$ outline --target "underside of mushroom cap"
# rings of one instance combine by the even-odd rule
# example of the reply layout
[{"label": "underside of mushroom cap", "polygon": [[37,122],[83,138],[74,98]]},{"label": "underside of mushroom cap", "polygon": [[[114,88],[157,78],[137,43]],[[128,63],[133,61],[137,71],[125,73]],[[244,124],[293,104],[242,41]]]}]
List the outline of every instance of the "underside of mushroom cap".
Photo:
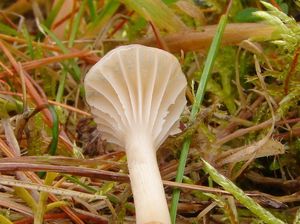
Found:
[{"label": "underside of mushroom cap", "polygon": [[119,47],[111,51],[90,69],[85,78],[86,99],[91,108],[91,112],[95,117],[95,121],[103,135],[108,141],[119,145],[124,148],[129,135],[138,135],[142,133],[149,136],[153,142],[154,149],[157,149],[167,136],[178,132],[178,121],[186,103],[185,94],[186,80],[178,61],[173,55],[165,51],[155,48],[148,47],[140,45],[129,45]]}]

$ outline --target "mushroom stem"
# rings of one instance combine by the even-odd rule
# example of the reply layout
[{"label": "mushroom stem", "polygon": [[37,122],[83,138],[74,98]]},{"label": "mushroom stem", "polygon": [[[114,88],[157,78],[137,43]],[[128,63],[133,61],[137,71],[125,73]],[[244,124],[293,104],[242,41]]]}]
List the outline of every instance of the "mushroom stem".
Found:
[{"label": "mushroom stem", "polygon": [[133,194],[136,211],[136,224],[148,224],[152,223],[171,224],[170,219],[168,207],[167,202],[165,196],[163,185],[157,162],[156,155],[156,151],[153,146],[153,144],[150,137],[141,137],[138,134],[137,136],[128,140],[126,146],[127,158],[132,190]]}]

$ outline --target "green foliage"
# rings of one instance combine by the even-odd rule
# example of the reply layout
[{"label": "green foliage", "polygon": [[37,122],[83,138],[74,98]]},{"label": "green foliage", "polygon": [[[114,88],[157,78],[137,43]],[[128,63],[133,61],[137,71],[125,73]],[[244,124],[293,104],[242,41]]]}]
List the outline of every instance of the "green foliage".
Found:
[{"label": "green foliage", "polygon": [[[195,102],[193,103],[189,120],[190,124],[191,123],[195,122],[200,109],[200,105],[201,105],[204,98],[205,90],[213,68],[221,42],[222,37],[227,23],[227,16],[226,14],[222,16],[218,26],[217,33],[214,37],[211,44],[200,80],[198,88],[196,92]],[[187,136],[184,140],[181,153],[177,172],[176,177],[176,182],[182,182],[185,167],[187,159],[191,141],[191,136]],[[176,217],[177,209],[180,193],[180,189],[175,189],[173,192],[172,202],[170,211],[171,215],[171,220],[173,224],[176,223]]]},{"label": "green foliage", "polygon": [[46,152],[46,148],[43,142],[44,139],[44,135],[47,134],[50,130],[46,128],[42,115],[38,112],[37,114],[29,119],[27,128],[28,128],[29,133],[28,138],[28,145],[27,149],[28,153],[29,156],[38,155],[42,155]]},{"label": "green foliage", "polygon": [[223,175],[219,174],[217,170],[208,163],[207,162],[203,160],[204,166],[204,170],[209,173],[210,177],[217,183],[222,186],[222,187],[233,195],[237,200],[251,211],[262,220],[266,223],[271,224],[284,224],[284,222],[274,216],[268,211],[262,207],[251,198],[248,196],[239,188],[233,183],[225,177]]},{"label": "green foliage", "polygon": [[[234,114],[236,110],[236,106],[234,100],[234,96],[235,94],[233,90],[231,82],[234,78],[234,74],[235,68],[234,69],[235,62],[235,58],[236,50],[231,47],[221,48],[216,61],[214,68],[220,78],[219,81],[217,77],[213,77],[215,78],[210,80],[212,86],[215,86],[216,90],[217,91],[212,91],[212,93],[218,95],[221,100],[221,102],[225,103],[226,106],[230,114]],[[209,92],[209,87],[208,90]]]},{"label": "green foliage", "polygon": [[278,39],[278,40],[272,42],[275,44],[279,47],[280,52],[284,54],[292,54],[296,49],[299,45],[300,41],[300,28],[296,21],[295,20],[284,13],[280,11],[275,7],[268,3],[264,2],[261,3],[269,10],[267,11],[259,11],[252,13],[255,15],[263,19],[267,22],[275,26],[276,26],[276,33],[274,34]]},{"label": "green foliage", "polygon": [[131,42],[139,36],[146,32],[146,30],[148,22],[143,17],[136,15],[138,16],[133,16],[131,20],[128,23],[125,28],[126,32],[126,36],[128,37]]},{"label": "green foliage", "polygon": [[246,8],[240,11],[235,15],[234,20],[236,22],[257,22],[261,20],[261,18],[254,14],[252,13],[258,11],[258,9],[257,8],[249,7],[250,8]]},{"label": "green foliage", "polygon": [[178,31],[184,29],[185,27],[184,25],[179,18],[175,15],[173,11],[168,8],[161,0],[122,0],[129,8],[133,9],[146,20],[150,20],[152,22],[157,26],[163,30],[170,32]]},{"label": "green foliage", "polygon": [[[266,2],[261,2],[269,11],[262,11],[254,12],[255,15],[260,17],[270,24],[276,26],[276,31],[273,35],[278,39],[271,42],[276,46],[276,49],[279,54],[279,60],[285,61],[281,67],[281,71],[269,71],[265,72],[265,76],[271,76],[283,82],[285,82],[291,72],[290,67],[294,63],[298,62],[293,62],[295,55],[299,49],[300,43],[300,27],[295,20],[287,15],[283,12],[279,11],[277,8]],[[270,91],[273,96],[285,95],[281,100],[279,104],[278,113],[280,116],[284,116],[293,108],[297,107],[297,102],[300,96],[300,80],[292,77],[290,80],[288,80],[289,91],[287,95],[283,93],[283,85],[279,86],[275,86],[274,84],[270,84]],[[296,72],[300,72],[300,67],[296,65]]]},{"label": "green foliage", "polygon": [[1,22],[0,23],[0,33],[3,33],[8,35],[17,36],[18,34],[18,32],[14,29],[7,25]]},{"label": "green foliage", "polygon": [[13,224],[13,222],[12,222],[6,217],[0,214],[0,223],[3,224]]},{"label": "green foliage", "polygon": [[80,5],[79,11],[74,20],[74,22],[71,26],[71,32],[69,40],[68,47],[71,48],[74,44],[75,39],[77,34],[78,34],[80,22],[81,19],[87,2],[86,0],[83,0]]},{"label": "green foliage", "polygon": [[108,23],[111,18],[115,13],[119,7],[120,6],[120,2],[117,0],[108,0],[110,1],[105,1],[105,5],[104,6],[99,13],[100,14],[97,14],[94,20],[89,24],[87,29],[86,36],[89,36],[99,33],[100,30]]},{"label": "green foliage", "polygon": [[64,2],[64,0],[58,0],[55,5],[50,12],[47,18],[44,22],[44,25],[49,28],[50,28],[54,20],[62,6]]}]

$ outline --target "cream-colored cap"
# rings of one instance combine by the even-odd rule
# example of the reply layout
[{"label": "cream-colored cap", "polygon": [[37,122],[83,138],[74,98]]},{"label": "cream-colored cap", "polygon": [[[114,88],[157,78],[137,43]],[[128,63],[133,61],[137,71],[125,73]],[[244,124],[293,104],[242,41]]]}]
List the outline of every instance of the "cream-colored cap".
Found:
[{"label": "cream-colored cap", "polygon": [[99,129],[107,140],[123,147],[127,144],[126,142],[130,135],[135,135],[135,133],[143,133],[152,137],[154,149],[157,149],[168,135],[177,133],[179,131],[178,126],[178,121],[186,103],[185,95],[186,79],[181,70],[181,66],[175,56],[165,51],[155,48],[148,47],[140,45],[128,45],[116,48],[108,53],[97,63],[90,69],[85,78],[84,84],[86,93],[86,98]]}]

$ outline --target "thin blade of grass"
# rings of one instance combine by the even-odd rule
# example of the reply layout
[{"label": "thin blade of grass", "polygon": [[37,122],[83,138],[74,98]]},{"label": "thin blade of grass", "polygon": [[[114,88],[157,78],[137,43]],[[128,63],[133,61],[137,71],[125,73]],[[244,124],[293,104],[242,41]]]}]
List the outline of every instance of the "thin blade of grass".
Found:
[{"label": "thin blade of grass", "polygon": [[35,57],[35,56],[32,43],[32,39],[28,31],[26,26],[23,26],[22,30],[24,38],[25,38],[29,54],[32,59],[36,58]]},{"label": "thin blade of grass", "polygon": [[71,182],[72,182],[84,188],[89,192],[91,193],[95,193],[98,191],[95,188],[91,187],[78,179],[79,178],[69,175],[63,174],[63,176]]},{"label": "thin blade of grass", "polygon": [[68,47],[71,48],[74,44],[75,39],[79,29],[80,21],[82,17],[83,11],[84,13],[84,9],[86,5],[86,2],[88,1],[85,0],[81,3],[79,11],[76,16],[74,22],[71,26],[72,30],[71,29],[71,34],[69,40]]},{"label": "thin blade of grass", "polygon": [[44,23],[45,26],[49,28],[50,28],[53,22],[60,10],[64,2],[64,0],[59,0],[51,10],[47,18]]},{"label": "thin blade of grass", "polygon": [[3,224],[13,224],[13,222],[12,222],[7,218],[3,215],[0,215],[0,223]]},{"label": "thin blade of grass", "polygon": [[[196,94],[196,98],[192,108],[189,120],[192,124],[195,120],[199,111],[201,103],[202,103],[205,92],[206,85],[211,73],[213,66],[221,41],[227,21],[227,15],[223,15],[220,20],[216,33],[212,41],[204,67]],[[176,176],[176,182],[182,182],[185,167],[189,150],[191,140],[191,136],[188,136],[184,141],[180,157],[179,162],[178,168]],[[172,224],[176,224],[176,219],[177,209],[180,196],[180,190],[176,188],[173,192],[170,212]]]},{"label": "thin blade of grass", "polygon": [[8,35],[17,36],[18,34],[18,32],[14,29],[1,22],[0,23],[0,33],[6,34]]},{"label": "thin blade of grass", "polygon": [[232,182],[221,174],[219,174],[217,170],[204,160],[202,158],[202,160],[204,164],[204,169],[210,176],[213,180],[214,181],[220,185],[227,191],[231,193],[236,199],[237,200],[252,212],[258,217],[266,223],[271,224],[282,224],[286,223],[277,218],[272,214],[268,211],[262,207],[251,198],[248,196],[239,188]]},{"label": "thin blade of grass", "polygon": [[[41,24],[40,25],[43,29],[57,45],[62,51],[62,52],[66,54],[69,53],[69,49],[62,43],[62,41],[57,38],[55,34],[48,29],[45,25]],[[81,73],[80,69],[74,59],[70,59],[70,66],[74,72],[70,72],[72,76],[76,81],[80,81]],[[67,68],[69,67],[67,66],[66,66]]]},{"label": "thin blade of grass", "polygon": [[87,3],[88,3],[88,7],[90,12],[91,20],[94,21],[95,21],[96,15],[96,11],[95,7],[94,2],[93,0],[88,0]]},{"label": "thin blade of grass", "polygon": [[52,118],[53,125],[52,128],[52,140],[49,146],[49,154],[51,155],[55,155],[56,153],[58,143],[59,129],[59,123],[58,116],[53,106],[49,105],[48,108],[51,114]]},{"label": "thin blade of grass", "polygon": [[1,178],[0,181],[1,184],[11,186],[18,187],[40,191],[64,196],[65,197],[78,197],[83,199],[92,200],[106,200],[106,196],[103,196],[95,194],[90,194],[76,191],[72,190],[55,187],[46,185],[41,183],[39,184],[29,182],[25,182],[16,180],[14,180],[7,178]]},{"label": "thin blade of grass", "polygon": [[33,197],[30,194],[25,188],[21,187],[14,187],[14,193],[25,202],[26,202],[27,205],[31,208],[33,212],[35,212],[37,208],[37,204]]},{"label": "thin blade of grass", "polygon": [[300,209],[298,209],[296,213],[295,217],[293,221],[293,224],[299,224],[300,222]]},{"label": "thin blade of grass", "polygon": [[107,1],[100,13],[98,14],[93,22],[89,24],[88,29],[85,36],[93,36],[99,32],[100,29],[104,27],[106,23],[108,23],[111,18],[115,13],[119,7],[120,6],[120,2],[117,0],[109,0],[111,1]]},{"label": "thin blade of grass", "polygon": [[59,80],[59,84],[56,96],[56,101],[58,102],[62,102],[63,95],[64,91],[65,82],[67,75],[67,69],[64,67],[61,72],[60,78]]},{"label": "thin blade of grass", "polygon": [[[47,204],[48,194],[47,192],[42,192],[44,191],[40,192],[38,204],[37,208],[34,214],[34,223],[43,223],[44,217],[45,212]],[[46,185],[50,187],[52,187],[51,185],[56,177],[58,176],[58,173],[50,172],[48,172],[45,178],[44,183]]]}]

